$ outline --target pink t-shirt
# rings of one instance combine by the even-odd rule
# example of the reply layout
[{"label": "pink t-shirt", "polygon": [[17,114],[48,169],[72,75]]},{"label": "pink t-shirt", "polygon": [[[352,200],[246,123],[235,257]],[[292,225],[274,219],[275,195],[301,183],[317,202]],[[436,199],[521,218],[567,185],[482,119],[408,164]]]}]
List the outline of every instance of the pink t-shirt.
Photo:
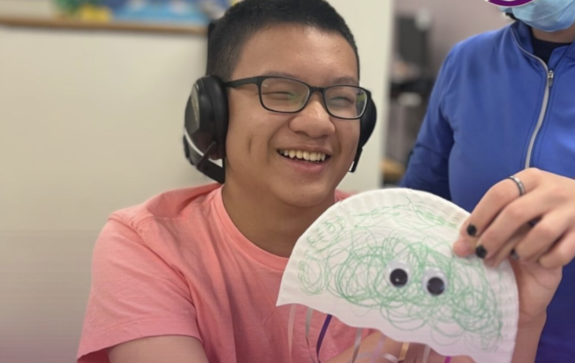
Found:
[{"label": "pink t-shirt", "polygon": [[[282,275],[288,260],[263,251],[244,237],[229,218],[222,201],[221,190],[216,183],[202,187],[177,190],[158,195],[141,205],[119,211],[111,215],[97,241],[94,252],[92,270],[92,285],[78,355],[78,363],[109,362],[105,349],[138,338],[166,335],[183,335],[197,338],[201,341],[210,363],[276,363],[289,362],[288,335],[289,306],[275,307]],[[357,330],[346,326],[333,317],[322,344],[320,359],[324,361],[353,346]],[[305,333],[306,308],[300,306],[297,310],[294,333],[293,362],[311,361]],[[314,311],[309,345],[313,353],[326,315]],[[344,195],[338,192],[335,198],[344,199]]]}]

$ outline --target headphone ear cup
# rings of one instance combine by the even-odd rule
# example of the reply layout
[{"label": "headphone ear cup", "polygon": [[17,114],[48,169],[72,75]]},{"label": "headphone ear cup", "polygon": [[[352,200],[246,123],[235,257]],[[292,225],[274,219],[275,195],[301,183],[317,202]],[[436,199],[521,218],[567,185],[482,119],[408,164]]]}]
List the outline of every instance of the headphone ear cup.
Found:
[{"label": "headphone ear cup", "polygon": [[370,96],[368,103],[367,102],[366,109],[360,120],[360,134],[358,146],[355,157],[353,163],[349,172],[353,173],[356,169],[360,158],[363,151],[363,146],[366,144],[374,130],[376,124],[377,118],[377,112],[376,107]]},{"label": "headphone ear cup", "polygon": [[185,118],[185,129],[195,147],[204,154],[213,142],[217,145],[210,153],[209,158],[215,160],[225,158],[225,143],[227,131],[228,119],[228,108],[227,97],[223,83],[219,78],[211,76],[206,76],[197,80],[193,87],[186,107]]},{"label": "headphone ear cup", "polygon": [[222,159],[226,157],[226,140],[228,128],[229,116],[228,102],[226,88],[223,82],[220,78],[213,76],[208,76],[204,78],[204,85],[210,100],[210,112],[213,125],[214,135],[213,140],[217,145],[217,154],[214,155],[213,160]]},{"label": "headphone ear cup", "polygon": [[373,132],[376,124],[377,118],[377,110],[374,102],[370,97],[364,114],[360,120],[360,137],[358,147],[360,150],[366,144]]}]

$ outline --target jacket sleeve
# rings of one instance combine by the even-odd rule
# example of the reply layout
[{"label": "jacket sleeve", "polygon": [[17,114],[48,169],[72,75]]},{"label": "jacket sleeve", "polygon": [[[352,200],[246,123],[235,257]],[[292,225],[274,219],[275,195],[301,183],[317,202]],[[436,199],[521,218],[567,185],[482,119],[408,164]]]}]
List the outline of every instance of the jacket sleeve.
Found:
[{"label": "jacket sleeve", "polygon": [[453,71],[454,55],[451,51],[442,66],[432,92],[427,111],[415,144],[410,156],[406,172],[400,183],[400,186],[429,192],[451,201],[449,183],[449,157],[454,141],[452,128],[444,112],[444,106],[445,94],[450,88]]}]

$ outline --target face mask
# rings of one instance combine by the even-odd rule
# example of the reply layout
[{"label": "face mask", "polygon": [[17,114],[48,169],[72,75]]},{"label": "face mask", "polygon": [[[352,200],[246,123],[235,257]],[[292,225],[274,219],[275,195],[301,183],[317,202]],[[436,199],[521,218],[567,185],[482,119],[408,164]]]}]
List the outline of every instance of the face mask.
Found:
[{"label": "face mask", "polygon": [[534,28],[547,32],[554,32],[566,29],[575,24],[575,0],[536,0],[525,5],[514,7],[500,7],[501,10],[508,13],[511,13],[519,20]]}]

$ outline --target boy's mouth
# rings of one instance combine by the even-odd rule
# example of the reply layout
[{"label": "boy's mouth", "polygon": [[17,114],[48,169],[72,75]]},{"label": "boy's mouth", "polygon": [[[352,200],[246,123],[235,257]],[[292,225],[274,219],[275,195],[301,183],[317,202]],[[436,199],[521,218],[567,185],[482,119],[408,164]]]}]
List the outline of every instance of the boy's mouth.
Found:
[{"label": "boy's mouth", "polygon": [[296,160],[318,163],[324,162],[332,157],[324,153],[318,152],[312,152],[300,150],[278,150],[279,154],[284,157]]}]

